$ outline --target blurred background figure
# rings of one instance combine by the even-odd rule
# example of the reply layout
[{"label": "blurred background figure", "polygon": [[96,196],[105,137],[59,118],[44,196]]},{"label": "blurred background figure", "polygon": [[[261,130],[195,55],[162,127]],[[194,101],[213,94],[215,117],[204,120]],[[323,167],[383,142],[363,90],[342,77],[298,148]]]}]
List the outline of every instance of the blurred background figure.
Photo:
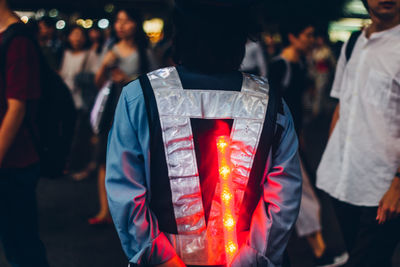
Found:
[{"label": "blurred background figure", "polygon": [[276,57],[281,51],[280,43],[278,43],[275,39],[273,34],[266,32],[262,34],[260,43],[263,50],[265,61],[266,59],[267,66],[271,63],[272,59]]},{"label": "blurred background figure", "polygon": [[248,40],[246,44],[246,49],[245,56],[241,65],[241,66],[240,70],[247,73],[256,75],[264,77],[266,77],[267,73],[267,66],[262,47],[261,46],[258,42],[253,42],[255,41]]},{"label": "blurred background figure", "polygon": [[310,23],[302,22],[298,22],[285,25],[282,26],[282,38],[284,47],[280,55],[274,58],[270,64],[268,77],[272,86],[280,89],[280,93],[287,103],[291,111],[294,120],[296,131],[299,136],[301,146],[301,132],[303,124],[303,119],[304,115],[303,108],[303,101],[304,93],[310,88],[311,82],[308,75],[308,71],[306,59],[307,54],[311,51],[314,43],[314,28]]},{"label": "blurred background figure", "polygon": [[55,70],[59,69],[62,56],[63,48],[62,42],[60,40],[57,35],[55,21],[54,19],[47,16],[43,16],[38,22],[38,37],[39,43],[42,49],[42,51],[49,65]]},{"label": "blurred background figure", "polygon": [[322,112],[323,113],[327,112],[326,108],[326,104],[328,104],[329,93],[333,78],[334,71],[336,66],[336,60],[332,50],[329,45],[329,37],[325,34],[319,32],[315,39],[315,46],[310,56],[311,58],[312,66],[311,70],[310,70],[314,80],[314,89],[313,94],[312,113],[314,118],[319,116]]},{"label": "blurred background figure", "polygon": [[82,110],[83,106],[82,93],[81,88],[76,87],[75,78],[80,72],[91,68],[87,65],[89,56],[87,35],[84,29],[79,26],[72,26],[68,34],[68,40],[66,48],[63,57],[60,70],[59,72],[64,81],[68,86],[71,91],[74,100],[75,106],[77,110]]},{"label": "blurred background figure", "polygon": [[111,86],[111,96],[107,101],[111,111],[102,118],[102,126],[98,138],[98,146],[96,151],[98,158],[98,188],[100,208],[98,212],[93,218],[89,219],[89,224],[95,225],[112,223],[109,211],[105,188],[105,166],[107,139],[108,133],[112,123],[115,108],[123,85],[136,78],[141,74],[155,69],[156,65],[151,51],[149,48],[149,43],[146,35],[143,30],[141,17],[137,10],[133,9],[122,9],[117,12],[114,28],[118,42],[114,44],[106,54],[95,78],[96,84],[99,89],[110,81]]},{"label": "blurred background figure", "polygon": [[334,257],[328,253],[322,232],[320,213],[320,204],[312,186],[310,180],[310,175],[313,174],[309,166],[304,152],[306,148],[304,140],[303,132],[304,102],[303,104],[304,94],[311,85],[310,77],[308,75],[308,69],[306,57],[312,50],[314,43],[314,27],[311,23],[303,22],[289,23],[282,25],[282,38],[284,47],[280,55],[273,59],[270,66],[269,79],[271,87],[278,88],[285,101],[286,101],[294,119],[295,128],[300,142],[299,147],[303,179],[302,198],[298,220],[295,227],[298,235],[306,238],[311,248],[315,258],[314,262],[315,266],[339,266],[344,263],[347,259],[345,254]]},{"label": "blurred background figure", "polygon": [[74,85],[80,91],[83,105],[81,106],[85,116],[83,118],[85,131],[80,136],[84,143],[79,142],[79,150],[82,151],[82,146],[85,146],[91,150],[87,154],[88,162],[87,166],[81,167],[82,170],[72,173],[71,176],[76,182],[90,177],[97,169],[96,154],[96,148],[98,139],[91,131],[88,126],[89,118],[89,113],[94,103],[98,90],[95,84],[95,75],[99,69],[105,52],[103,31],[97,27],[93,27],[88,32],[89,44],[89,48],[86,52],[85,58],[83,62],[83,67],[74,77]]},{"label": "blurred background figure", "polygon": [[100,28],[96,27],[92,27],[88,32],[88,36],[90,45],[89,51],[88,66],[92,67],[91,68],[90,71],[94,73],[96,73],[100,67],[104,55],[105,41],[105,37],[103,32]]},{"label": "blurred background figure", "polygon": [[[90,144],[91,132],[89,122],[89,111],[90,103],[88,103],[88,95],[94,95],[96,90],[94,86],[94,75],[92,71],[99,64],[94,60],[90,60],[91,53],[88,49],[89,45],[87,33],[83,28],[77,25],[73,25],[68,31],[66,48],[63,56],[59,73],[67,85],[71,92],[78,115],[76,124],[74,141],[71,150],[71,157],[69,169],[67,171],[74,177],[76,171],[86,167],[85,162],[90,155]],[[75,177],[76,180],[81,177]],[[86,74],[90,74],[88,78]]]}]

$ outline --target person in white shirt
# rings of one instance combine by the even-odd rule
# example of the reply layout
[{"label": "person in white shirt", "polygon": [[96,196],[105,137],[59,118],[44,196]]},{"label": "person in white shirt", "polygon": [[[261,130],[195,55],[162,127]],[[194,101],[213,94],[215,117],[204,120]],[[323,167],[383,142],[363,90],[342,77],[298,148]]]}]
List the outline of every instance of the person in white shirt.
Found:
[{"label": "person in white shirt", "polygon": [[242,62],[240,70],[247,73],[257,75],[264,77],[268,76],[267,75],[267,65],[263,52],[261,45],[257,42],[252,41],[248,40],[246,44],[246,47],[245,56]]},{"label": "person in white shirt", "polygon": [[332,196],[333,202],[350,257],[346,266],[391,266],[391,257],[400,238],[400,135],[400,0],[364,0],[373,23],[363,31],[356,41],[350,57],[346,52],[348,43],[344,45],[338,64],[331,96],[339,99],[339,103],[334,114],[331,129],[331,136],[317,172],[317,186]]}]

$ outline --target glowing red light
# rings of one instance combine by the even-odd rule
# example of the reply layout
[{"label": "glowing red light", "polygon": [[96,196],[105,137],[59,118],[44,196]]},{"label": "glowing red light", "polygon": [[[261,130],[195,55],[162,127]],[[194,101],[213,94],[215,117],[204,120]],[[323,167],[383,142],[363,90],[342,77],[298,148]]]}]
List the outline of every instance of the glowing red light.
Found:
[{"label": "glowing red light", "polygon": [[217,138],[218,161],[219,165],[219,173],[221,189],[221,203],[222,221],[224,230],[224,234],[226,257],[226,263],[229,267],[233,259],[235,253],[238,249],[237,241],[236,236],[236,223],[234,215],[233,217],[234,207],[234,196],[232,192],[232,174],[230,160],[230,149],[229,138],[226,136],[221,136]]},{"label": "glowing red light", "polygon": [[225,150],[228,145],[228,144],[224,138],[220,138],[217,142],[217,146],[220,151],[223,152]]},{"label": "glowing red light", "polygon": [[226,179],[227,177],[230,173],[230,168],[227,166],[222,166],[219,170],[220,175],[224,178]]},{"label": "glowing red light", "polygon": [[230,230],[235,226],[235,222],[232,216],[230,215],[228,215],[224,217],[224,223],[225,229],[226,227],[229,231]]},{"label": "glowing red light", "polygon": [[236,254],[234,253],[236,252],[238,248],[236,244],[232,242],[228,242],[228,243],[225,248],[226,252],[230,255]]},{"label": "glowing red light", "polygon": [[232,195],[229,191],[225,190],[223,191],[225,192],[223,192],[221,197],[222,199],[225,203],[230,203],[228,202],[232,199]]}]

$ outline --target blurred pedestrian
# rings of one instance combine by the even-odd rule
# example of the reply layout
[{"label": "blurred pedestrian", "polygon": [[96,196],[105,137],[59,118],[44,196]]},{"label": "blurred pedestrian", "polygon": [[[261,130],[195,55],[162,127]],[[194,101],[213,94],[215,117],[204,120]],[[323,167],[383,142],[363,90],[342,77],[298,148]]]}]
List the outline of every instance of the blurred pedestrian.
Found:
[{"label": "blurred pedestrian", "polygon": [[104,126],[99,135],[99,141],[97,150],[99,167],[98,176],[98,187],[100,207],[99,211],[94,217],[89,219],[89,224],[96,225],[100,224],[111,223],[105,187],[105,172],[106,154],[107,138],[109,129],[110,129],[114,114],[114,110],[120,94],[123,85],[136,78],[141,74],[149,71],[155,68],[155,66],[152,54],[148,47],[149,43],[142,26],[142,19],[139,13],[133,9],[120,9],[117,14],[114,26],[118,40],[107,53],[99,70],[96,75],[96,85],[100,88],[108,81],[112,81],[112,92],[111,106],[109,114],[104,114],[105,118],[102,124]]},{"label": "blurred pedestrian", "polygon": [[[90,54],[88,48],[89,44],[86,30],[77,25],[72,25],[68,32],[66,48],[62,60],[61,67],[59,73],[68,87],[72,95],[77,113],[77,120],[75,128],[75,135],[71,150],[71,158],[69,167],[66,173],[70,173],[74,179],[75,171],[86,168],[87,162],[87,158],[90,158],[90,144],[91,130],[89,122],[89,105],[84,97],[89,94],[96,95],[96,88],[94,84],[94,75],[91,71],[94,67],[89,64],[96,64],[96,62],[89,62]],[[85,74],[89,73],[89,77]]]},{"label": "blurred pedestrian", "polygon": [[89,40],[90,44],[89,53],[88,64],[91,68],[91,72],[96,73],[99,69],[101,65],[104,54],[103,52],[104,50],[104,35],[103,31],[99,28],[98,27],[94,27],[89,30],[88,35]]},{"label": "blurred pedestrian", "polygon": [[312,67],[312,75],[315,82],[312,105],[312,112],[314,117],[317,117],[325,112],[327,107],[329,94],[328,91],[331,85],[332,79],[336,64],[336,60],[332,51],[332,50],[328,44],[329,40],[327,35],[321,34],[319,33],[316,37],[315,47],[312,51],[311,55]]},{"label": "blurred pedestrian", "polygon": [[84,29],[77,25],[73,25],[70,29],[68,34],[67,47],[64,53],[59,73],[71,91],[74,100],[75,106],[77,110],[81,110],[83,107],[82,93],[81,88],[77,87],[75,83],[75,79],[78,74],[83,71],[90,68],[87,64],[89,56],[88,47],[88,42],[87,35]]},{"label": "blurred pedestrian", "polygon": [[49,17],[45,16],[38,21],[38,37],[39,43],[42,49],[42,51],[48,63],[52,69],[57,70],[59,69],[62,56],[63,48],[62,42],[58,37],[56,33],[55,20]]},{"label": "blurred pedestrian", "polygon": [[109,138],[106,186],[112,216],[124,250],[132,266],[281,266],[284,251],[297,215],[300,202],[301,180],[297,149],[298,145],[290,113],[274,90],[270,89],[265,78],[244,74],[238,71],[245,53],[245,44],[254,29],[247,1],[228,1],[178,0],[173,15],[176,33],[174,40],[174,59],[178,66],[160,69],[142,76],[124,87],[116,112],[113,126]]},{"label": "blurred pedestrian", "polygon": [[282,36],[284,48],[279,56],[275,57],[272,61],[269,67],[269,73],[268,77],[272,86],[279,89],[281,94],[287,103],[293,115],[293,118],[298,136],[301,137],[301,132],[303,125],[304,108],[303,107],[303,98],[304,94],[310,85],[310,80],[308,76],[308,68],[306,64],[306,56],[312,49],[314,42],[314,28],[310,23],[304,22],[286,22],[286,25],[282,25]]},{"label": "blurred pedestrian", "polygon": [[241,65],[241,66],[240,70],[247,73],[256,75],[264,77],[266,77],[267,73],[267,66],[263,51],[261,45],[257,42],[253,42],[255,41],[248,40],[246,44],[246,49],[245,56]]},{"label": "blurred pedestrian", "polygon": [[379,0],[364,1],[367,7],[373,23],[361,32],[355,33],[343,47],[337,68],[331,96],[339,99],[333,118],[331,127],[332,133],[317,172],[317,186],[331,195],[336,212],[350,257],[346,266],[386,267],[391,265],[391,261],[394,250],[400,239],[400,80],[400,0],[383,1]]},{"label": "blurred pedestrian", "polygon": [[0,217],[0,238],[3,245],[6,258],[12,266],[26,267],[31,266],[44,267],[48,266],[44,245],[40,240],[38,226],[36,194],[36,187],[40,176],[39,158],[32,135],[32,132],[37,130],[36,118],[39,100],[41,95],[40,76],[40,59],[38,45],[34,43],[34,37],[19,35],[15,36],[10,40],[5,41],[9,33],[17,24],[21,22],[16,14],[12,12],[7,0],[0,0]]},{"label": "blurred pedestrian", "polygon": [[264,32],[261,36],[261,43],[260,43],[263,50],[265,61],[266,59],[267,67],[271,63],[272,59],[279,55],[281,49],[280,44],[275,39],[273,34],[268,32]]},{"label": "blurred pedestrian", "polygon": [[320,214],[320,204],[310,181],[311,169],[307,163],[305,155],[305,144],[303,134],[303,96],[310,84],[310,79],[308,75],[308,69],[305,58],[312,50],[314,43],[314,27],[306,21],[297,21],[292,23],[288,22],[283,27],[282,36],[284,47],[280,55],[273,60],[270,66],[269,81],[274,88],[278,88],[293,114],[295,129],[300,141],[300,148],[299,146],[303,179],[302,198],[299,215],[296,225],[297,234],[301,237],[306,237],[314,256],[314,262],[315,266],[338,266],[346,261],[346,255],[332,256],[327,249],[326,243],[322,235],[322,230]]},{"label": "blurred pedestrian", "polygon": [[148,39],[142,28],[142,18],[135,9],[123,9],[118,12],[117,15],[114,26],[118,41],[105,55],[103,62],[96,75],[96,83],[100,89],[107,80],[111,79],[113,83],[121,86],[138,77],[141,73],[145,73],[145,70],[154,69],[156,66],[151,50],[149,48],[149,44]]},{"label": "blurred pedestrian", "polygon": [[[82,108],[84,111],[84,126],[81,122],[80,128],[84,127],[87,130],[85,131],[86,138],[80,138],[80,141],[85,141],[84,143],[78,145],[79,148],[78,153],[82,152],[82,147],[88,144],[90,149],[88,157],[88,164],[82,168],[80,171],[72,173],[71,176],[75,181],[79,181],[88,178],[95,173],[98,167],[97,160],[97,153],[98,139],[89,128],[88,121],[89,123],[89,111],[93,106],[98,90],[98,89],[95,83],[95,76],[101,65],[104,55],[104,36],[102,30],[96,27],[92,27],[88,32],[89,46],[88,50],[84,52],[87,53],[84,60],[84,65],[80,72],[75,75],[74,80],[74,85],[81,94],[82,102],[83,103]],[[87,142],[89,138],[91,142]]]}]

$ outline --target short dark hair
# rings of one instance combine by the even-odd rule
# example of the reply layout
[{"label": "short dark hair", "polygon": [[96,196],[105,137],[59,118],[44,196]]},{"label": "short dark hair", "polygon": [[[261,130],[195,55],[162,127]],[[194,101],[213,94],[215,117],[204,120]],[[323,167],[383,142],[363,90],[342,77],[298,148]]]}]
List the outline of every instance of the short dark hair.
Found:
[{"label": "short dark hair", "polygon": [[245,44],[249,37],[253,36],[260,31],[260,27],[251,19],[250,12],[247,10],[231,8],[215,7],[201,10],[197,9],[192,12],[175,7],[173,17],[174,24],[175,28],[173,42],[173,58],[176,63],[206,73],[217,73],[233,71],[239,69],[245,53]]},{"label": "short dark hair", "polygon": [[52,18],[48,16],[45,16],[41,18],[37,21],[40,23],[44,23],[47,27],[51,28],[55,28],[56,27],[56,23],[55,19]]},{"label": "short dark hair", "polygon": [[282,39],[282,43],[284,47],[290,45],[289,36],[287,35],[292,34],[296,37],[297,37],[306,29],[313,26],[313,22],[302,19],[297,19],[299,20],[295,20],[285,21],[285,23],[282,23],[280,29]]}]

